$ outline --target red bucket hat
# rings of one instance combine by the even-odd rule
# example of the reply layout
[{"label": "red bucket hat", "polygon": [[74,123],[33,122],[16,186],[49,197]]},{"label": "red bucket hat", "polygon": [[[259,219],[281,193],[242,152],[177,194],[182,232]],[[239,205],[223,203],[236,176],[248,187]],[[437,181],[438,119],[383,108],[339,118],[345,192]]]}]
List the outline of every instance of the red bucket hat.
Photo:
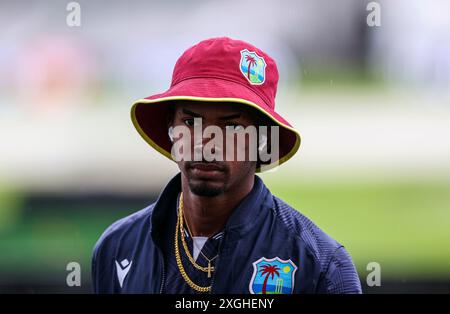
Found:
[{"label": "red bucket hat", "polygon": [[[275,111],[275,98],[279,76],[275,61],[261,50],[246,42],[225,37],[204,40],[185,51],[175,64],[170,88],[165,92],[137,100],[133,105],[131,111],[131,116],[134,126],[146,142],[169,159],[173,160],[171,153],[172,144],[168,136],[166,120],[167,108],[167,103],[179,100],[185,100],[203,102],[227,102],[245,105],[268,117],[279,126],[279,160],[273,162],[269,165],[264,165],[263,171],[284,162],[291,158],[299,148],[301,140],[300,134],[294,129],[290,123]],[[257,172],[262,172],[258,167]]]}]

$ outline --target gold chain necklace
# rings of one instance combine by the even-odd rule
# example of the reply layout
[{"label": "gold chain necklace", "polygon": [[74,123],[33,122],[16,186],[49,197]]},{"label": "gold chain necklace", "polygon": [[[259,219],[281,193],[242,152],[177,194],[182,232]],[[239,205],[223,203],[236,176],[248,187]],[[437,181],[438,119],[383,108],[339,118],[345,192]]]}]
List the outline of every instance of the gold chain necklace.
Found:
[{"label": "gold chain necklace", "polygon": [[175,233],[175,252],[176,262],[181,274],[183,278],[190,287],[195,290],[201,292],[210,292],[211,290],[211,286],[207,286],[207,287],[200,286],[194,283],[187,274],[182,263],[179,250],[178,241],[178,235],[179,229],[182,225],[182,195],[181,193],[180,201],[179,216],[177,220],[176,228]]},{"label": "gold chain necklace", "polygon": [[[211,259],[207,257],[197,245],[195,241],[191,231],[188,224],[186,224],[188,231],[190,235],[193,240],[193,244],[197,249],[202,256],[208,261],[208,267],[206,267],[208,274],[208,278],[212,277],[211,276],[211,271],[212,273],[215,269],[216,268],[211,266],[211,262],[216,259],[219,255],[220,254],[217,254],[212,258]],[[182,239],[184,245],[185,243],[185,236],[183,232],[183,237]],[[185,250],[186,248],[188,246],[185,246]],[[196,263],[195,259],[194,262]],[[196,266],[195,263],[194,266]]]},{"label": "gold chain necklace", "polygon": [[[184,220],[183,208],[183,195],[181,192],[180,201],[179,211],[180,219],[179,217],[180,225],[180,231],[182,235],[182,241],[183,247],[188,258],[191,263],[196,268],[204,272],[208,272],[208,278],[212,277],[211,276],[211,272],[213,272],[215,268],[211,266],[211,262],[218,257],[218,254],[211,259],[210,259],[200,250],[199,249],[200,254],[202,254],[208,262],[208,266],[207,267],[203,267],[197,264],[195,260],[192,255],[191,255],[186,242],[185,240],[183,220]],[[187,226],[188,230],[192,238],[192,233],[190,230],[188,224]],[[193,240],[193,245],[197,246],[194,240],[194,239]]]}]

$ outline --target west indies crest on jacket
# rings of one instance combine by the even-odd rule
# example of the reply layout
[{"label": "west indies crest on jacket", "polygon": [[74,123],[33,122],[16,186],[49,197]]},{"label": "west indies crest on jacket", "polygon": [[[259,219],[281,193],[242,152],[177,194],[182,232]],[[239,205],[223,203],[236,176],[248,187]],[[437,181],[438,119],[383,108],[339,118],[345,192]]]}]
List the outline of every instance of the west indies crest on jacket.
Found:
[{"label": "west indies crest on jacket", "polygon": [[275,257],[270,259],[263,257],[253,263],[253,274],[249,286],[250,293],[255,294],[292,294],[294,286],[295,277],[295,273],[297,270],[297,266],[290,260],[283,260],[278,257]]}]

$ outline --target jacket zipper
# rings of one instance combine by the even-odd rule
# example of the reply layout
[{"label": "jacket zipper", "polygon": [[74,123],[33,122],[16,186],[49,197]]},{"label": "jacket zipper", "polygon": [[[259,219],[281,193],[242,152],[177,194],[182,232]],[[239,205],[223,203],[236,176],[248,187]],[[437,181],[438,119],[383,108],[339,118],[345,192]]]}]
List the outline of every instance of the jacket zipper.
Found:
[{"label": "jacket zipper", "polygon": [[211,287],[209,293],[210,294],[212,294],[214,282],[217,271],[217,266],[219,262],[220,258],[220,257],[221,256],[217,257],[216,266],[214,270],[214,272],[212,276],[211,283]]},{"label": "jacket zipper", "polygon": [[224,231],[224,232],[221,244],[220,245],[219,251],[219,255],[217,258],[215,267],[214,272],[212,276],[211,283],[211,288],[209,294],[212,294],[213,290],[214,280],[215,282],[215,277],[217,273],[217,266],[219,265],[220,257],[221,252],[222,254],[224,243],[225,243],[226,231]]},{"label": "jacket zipper", "polygon": [[164,285],[165,279],[165,273],[164,260],[163,255],[160,249],[158,247],[158,252],[160,257],[162,269],[162,279],[161,281],[160,292],[158,293],[162,294],[163,292]]}]

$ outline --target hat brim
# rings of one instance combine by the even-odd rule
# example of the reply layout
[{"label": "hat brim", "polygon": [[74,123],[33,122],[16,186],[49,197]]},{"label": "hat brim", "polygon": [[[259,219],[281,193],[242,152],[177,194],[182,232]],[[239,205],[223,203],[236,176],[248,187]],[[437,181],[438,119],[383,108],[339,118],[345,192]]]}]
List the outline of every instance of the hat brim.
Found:
[{"label": "hat brim", "polygon": [[246,86],[235,82],[216,78],[191,78],[180,82],[163,93],[150,96],[146,98],[137,100],[133,105],[131,111],[131,119],[137,131],[146,142],[159,152],[168,158],[173,160],[171,153],[172,144],[168,136],[166,114],[167,116],[167,107],[163,103],[184,100],[201,102],[222,102],[242,104],[254,109],[265,115],[278,125],[280,126],[279,133],[280,146],[279,149],[279,159],[256,169],[256,172],[262,172],[280,165],[288,160],[296,153],[300,146],[301,140],[300,134],[295,130],[289,122],[267,105],[263,99]]}]

